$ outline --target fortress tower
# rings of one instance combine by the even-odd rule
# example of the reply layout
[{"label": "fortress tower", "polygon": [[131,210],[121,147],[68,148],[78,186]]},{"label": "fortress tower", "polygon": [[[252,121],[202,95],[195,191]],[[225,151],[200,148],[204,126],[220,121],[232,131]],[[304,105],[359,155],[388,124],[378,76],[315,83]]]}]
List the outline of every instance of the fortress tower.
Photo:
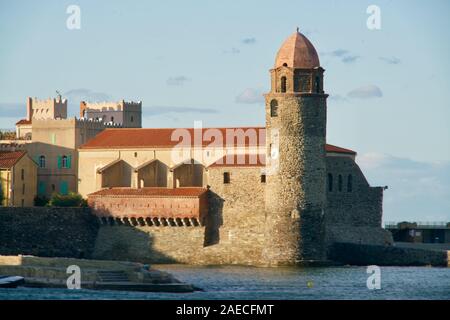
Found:
[{"label": "fortress tower", "polygon": [[268,159],[267,164],[267,182],[265,198],[266,220],[266,236],[267,242],[264,252],[265,259],[272,265],[303,263],[325,259],[324,244],[324,215],[326,204],[326,163],[325,159],[326,125],[326,95],[323,89],[323,70],[320,66],[318,55],[310,41],[297,30],[283,44],[277,54],[274,68],[270,70],[271,78],[271,91],[265,95],[267,136],[266,141]]}]

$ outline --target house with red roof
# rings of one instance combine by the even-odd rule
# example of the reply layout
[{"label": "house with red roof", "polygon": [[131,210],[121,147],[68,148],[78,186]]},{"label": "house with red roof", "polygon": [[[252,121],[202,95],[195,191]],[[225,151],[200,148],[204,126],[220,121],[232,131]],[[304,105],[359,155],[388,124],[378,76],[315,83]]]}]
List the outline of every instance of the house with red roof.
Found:
[{"label": "house with red roof", "polygon": [[37,164],[28,156],[26,151],[0,151],[0,198],[1,200],[0,205],[5,206],[25,206],[29,207],[34,205],[34,200],[37,190]]}]

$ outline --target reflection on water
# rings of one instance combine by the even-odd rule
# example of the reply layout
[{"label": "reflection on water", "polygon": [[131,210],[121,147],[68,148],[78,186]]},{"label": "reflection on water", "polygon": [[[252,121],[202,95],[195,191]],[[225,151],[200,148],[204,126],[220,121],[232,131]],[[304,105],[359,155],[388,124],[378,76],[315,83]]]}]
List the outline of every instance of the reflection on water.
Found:
[{"label": "reflection on water", "polygon": [[261,268],[234,266],[226,266],[204,267],[177,265],[163,265],[155,268],[173,273],[178,279],[195,285],[206,290],[201,292],[177,294],[171,293],[148,293],[105,291],[79,290],[17,288],[19,289],[0,289],[0,299],[242,299],[381,299],[450,299],[450,268],[404,267],[381,267],[381,290],[367,290],[366,282],[369,275],[364,267],[303,268]]}]

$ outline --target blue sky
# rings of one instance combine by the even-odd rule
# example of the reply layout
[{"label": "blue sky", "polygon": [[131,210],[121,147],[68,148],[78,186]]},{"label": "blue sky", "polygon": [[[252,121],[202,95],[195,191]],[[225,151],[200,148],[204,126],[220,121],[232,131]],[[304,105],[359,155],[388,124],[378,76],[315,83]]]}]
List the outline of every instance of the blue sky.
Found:
[{"label": "blue sky", "polygon": [[[143,100],[145,127],[191,127],[194,120],[202,120],[204,126],[264,125],[264,110],[261,95],[269,89],[269,73],[280,45],[298,26],[317,48],[325,74],[325,89],[329,95],[327,142],[356,150],[359,155],[358,160],[372,185],[388,185],[385,204],[385,220],[450,220],[450,107],[450,34],[450,1],[360,1],[233,1],[16,1],[0,0],[0,128],[11,128],[18,119],[25,115],[26,96],[45,97],[54,96],[57,89],[69,98],[71,114],[76,115],[80,99],[97,100],[114,99]],[[73,3],[81,7],[81,30],[66,29],[66,8]],[[381,8],[381,30],[370,30],[366,27],[367,7],[373,3]]]}]

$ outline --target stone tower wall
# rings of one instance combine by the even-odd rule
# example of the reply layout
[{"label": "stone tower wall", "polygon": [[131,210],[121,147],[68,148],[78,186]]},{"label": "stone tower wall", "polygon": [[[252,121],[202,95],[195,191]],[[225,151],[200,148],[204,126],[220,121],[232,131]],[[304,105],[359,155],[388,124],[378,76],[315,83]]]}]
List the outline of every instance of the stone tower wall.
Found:
[{"label": "stone tower wall", "polygon": [[[273,172],[267,176],[267,185],[265,197],[267,217],[267,232],[268,244],[265,251],[267,259],[274,264],[290,264],[306,260],[324,260],[323,240],[324,224],[324,212],[326,200],[325,191],[325,169],[326,103],[326,95],[306,93],[293,94],[287,93],[271,93],[266,96],[267,153],[271,154],[278,144],[278,160],[270,159],[269,166],[273,168]],[[271,117],[270,105],[274,98],[278,103],[278,117]],[[275,137],[278,131],[278,143]]]}]

